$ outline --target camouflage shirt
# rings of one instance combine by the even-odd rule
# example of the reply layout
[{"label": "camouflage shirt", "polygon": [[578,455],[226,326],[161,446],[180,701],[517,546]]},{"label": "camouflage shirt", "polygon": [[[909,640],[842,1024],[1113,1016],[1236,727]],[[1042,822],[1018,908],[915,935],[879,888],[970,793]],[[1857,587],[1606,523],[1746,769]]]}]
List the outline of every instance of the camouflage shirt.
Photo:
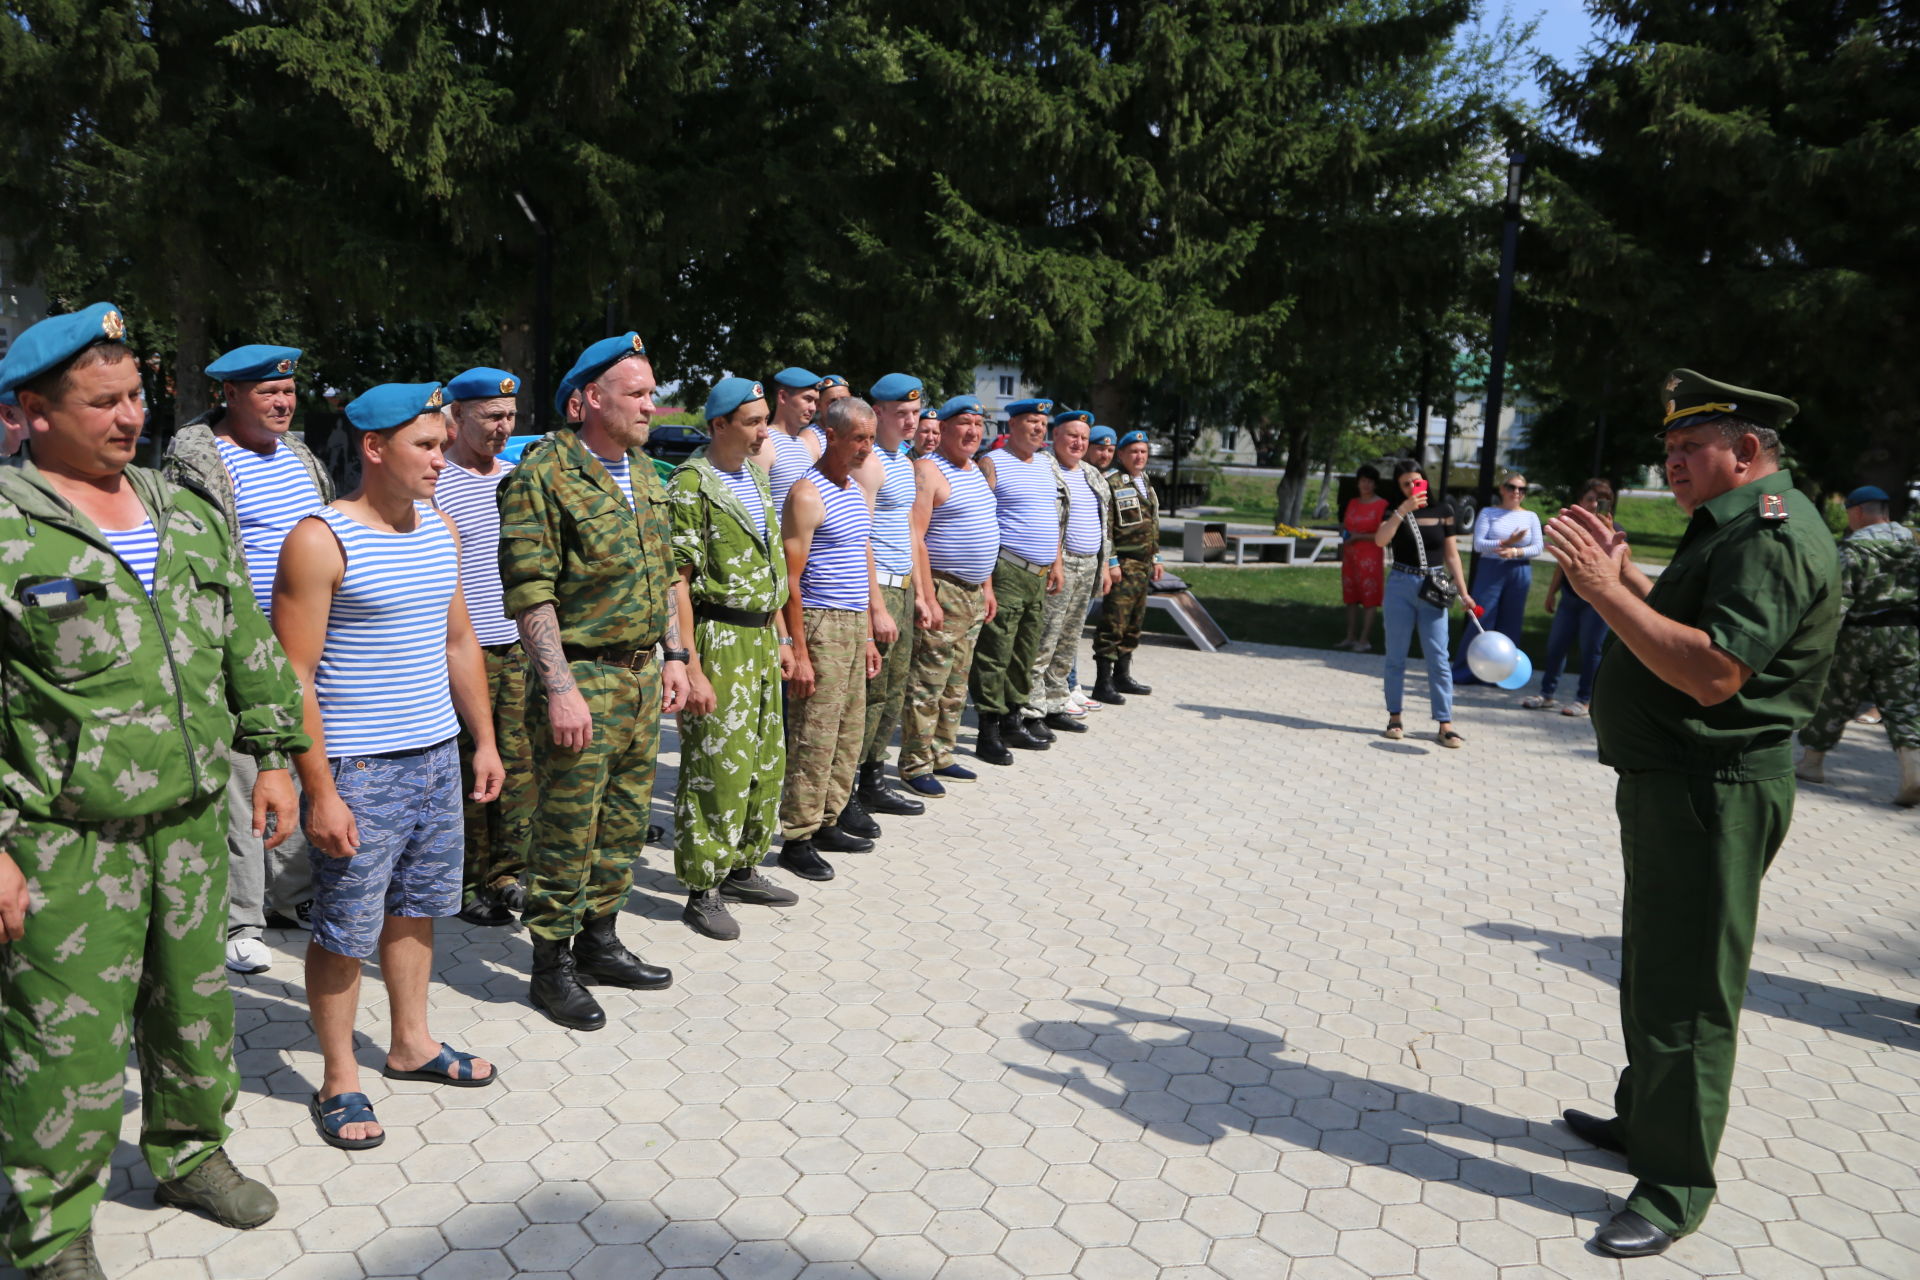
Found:
[{"label": "camouflage shirt", "polygon": [[672,550],[675,571],[692,566],[691,599],[697,603],[702,601],[754,612],[775,612],[787,599],[787,570],[767,474],[756,463],[744,463],[762,499],[761,510],[749,513],[741,500],[703,453],[676,468],[668,488],[672,525]]},{"label": "camouflage shirt", "polygon": [[1113,513],[1112,543],[1114,554],[1131,559],[1156,557],[1159,549],[1158,499],[1150,481],[1146,484],[1144,497],[1123,470],[1117,469],[1108,470],[1106,476],[1114,502]]},{"label": "camouflage shirt", "polygon": [[665,491],[649,458],[637,449],[628,452],[633,506],[606,469],[583,444],[573,429],[554,432],[530,446],[499,489],[501,524],[499,560],[507,614],[516,617],[541,604],[554,604],[563,643],[594,649],[642,649],[661,640],[669,617],[670,587],[669,521]]},{"label": "camouflage shirt", "polygon": [[1912,610],[1920,596],[1920,542],[1916,542],[1912,531],[1899,524],[1883,523],[1866,526],[1851,534],[1840,543],[1839,554],[1842,594],[1848,620],[1860,620],[1894,609]]},{"label": "camouflage shirt", "polygon": [[[0,472],[0,787],[0,841],[23,816],[31,820],[89,822],[151,814],[223,790],[229,775],[229,745],[258,758],[263,768],[285,768],[287,753],[307,749],[298,683],[251,591],[221,518],[207,502],[136,466],[125,472],[160,538],[152,597],[89,519],[68,504],[30,462]],[[32,603],[33,587],[69,579],[78,599]]]}]

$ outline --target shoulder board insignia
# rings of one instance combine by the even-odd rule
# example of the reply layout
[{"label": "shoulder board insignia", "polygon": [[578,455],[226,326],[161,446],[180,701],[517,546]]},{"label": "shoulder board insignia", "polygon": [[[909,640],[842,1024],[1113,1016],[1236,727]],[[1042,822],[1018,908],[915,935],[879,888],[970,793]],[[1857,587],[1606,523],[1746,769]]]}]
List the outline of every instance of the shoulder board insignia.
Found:
[{"label": "shoulder board insignia", "polygon": [[1765,521],[1784,522],[1788,520],[1789,514],[1783,498],[1776,494],[1763,494],[1759,496],[1758,511],[1759,518]]}]

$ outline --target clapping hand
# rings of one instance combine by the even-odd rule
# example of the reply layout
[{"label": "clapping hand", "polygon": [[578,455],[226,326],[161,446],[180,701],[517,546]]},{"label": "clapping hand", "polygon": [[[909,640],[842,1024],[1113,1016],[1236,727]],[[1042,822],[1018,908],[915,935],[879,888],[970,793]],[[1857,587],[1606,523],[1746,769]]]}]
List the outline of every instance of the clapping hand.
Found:
[{"label": "clapping hand", "polygon": [[1562,569],[1570,588],[1585,599],[1591,600],[1620,585],[1630,555],[1625,534],[1603,518],[1584,508],[1575,506],[1564,509],[1544,527],[1550,544],[1548,550]]}]

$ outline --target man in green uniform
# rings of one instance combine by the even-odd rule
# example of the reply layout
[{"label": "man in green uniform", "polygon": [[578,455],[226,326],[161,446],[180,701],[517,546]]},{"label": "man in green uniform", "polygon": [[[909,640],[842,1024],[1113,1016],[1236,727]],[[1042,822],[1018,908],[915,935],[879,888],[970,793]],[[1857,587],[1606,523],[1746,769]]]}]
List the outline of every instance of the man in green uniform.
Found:
[{"label": "man in green uniform", "polygon": [[531,446],[501,486],[500,565],[506,612],[516,620],[540,687],[528,696],[528,733],[535,745],[540,799],[528,852],[528,902],[522,918],[534,940],[531,1002],[562,1026],[593,1031],[605,1025],[605,1013],[580,979],[637,989],[662,989],[672,982],[669,970],[640,962],[618,940],[615,923],[632,885],[631,867],[645,843],[661,713],[680,710],[689,687],[676,603],[685,588],[671,573],[666,492],[642,449],[655,408],[653,372],[638,334],[630,333],[591,344],[565,377],[581,398],[581,426],[556,432]]},{"label": "man in green uniform", "polygon": [[1857,488],[1845,499],[1849,533],[1839,548],[1844,618],[1832,669],[1817,713],[1799,737],[1806,750],[1795,772],[1803,781],[1825,784],[1824,755],[1838,745],[1845,726],[1863,700],[1872,700],[1900,762],[1901,784],[1893,802],[1905,807],[1920,805],[1920,630],[1920,609],[1920,546],[1911,530],[1890,520],[1890,495],[1872,485]]},{"label": "man in green uniform", "polygon": [[1682,368],[1666,379],[1664,432],[1668,484],[1690,523],[1672,560],[1655,583],[1631,563],[1624,535],[1585,508],[1568,508],[1547,525],[1551,550],[1572,586],[1614,630],[1598,671],[1592,712],[1601,762],[1620,772],[1616,800],[1625,869],[1620,995],[1626,1056],[1611,1120],[1569,1110],[1565,1119],[1577,1135],[1624,1154],[1638,1182],[1624,1207],[1595,1235],[1595,1247],[1618,1258],[1656,1254],[1699,1226],[1715,1194],[1714,1162],[1727,1115],[1740,1013],[1754,938],[1761,880],[1786,835],[1794,806],[1791,734],[1809,721],[1830,664],[1840,617],[1840,593],[1834,545],[1819,512],[1778,465],[1778,431],[1798,409],[1787,399],[1718,382]]},{"label": "man in green uniform", "polygon": [[737,376],[716,383],[704,407],[712,443],[676,469],[668,486],[674,563],[690,597],[690,694],[679,718],[681,753],[675,804],[675,872],[691,893],[682,921],[709,937],[731,942],[741,932],[725,901],[791,906],[799,897],[758,872],[775,835],[785,757],[781,682],[794,664],[780,609],[787,596],[787,573],[767,475],[748,459],[764,442],[770,417],[761,384]]},{"label": "man in green uniform", "polygon": [[35,325],[15,340],[0,392],[15,392],[34,435],[32,461],[0,471],[0,543],[10,548],[0,604],[4,664],[0,685],[0,1156],[13,1194],[0,1217],[7,1255],[36,1279],[91,1280],[102,1275],[91,1248],[91,1223],[118,1134],[129,1031],[142,1068],[143,1149],[163,1204],[194,1205],[235,1228],[261,1225],[278,1209],[269,1189],[239,1174],[223,1149],[239,1081],[232,1061],[233,1003],[224,971],[228,866],[225,804],[230,745],[259,762],[250,825],[273,847],[299,822],[286,754],[311,745],[300,729],[300,691],[258,607],[220,514],[202,500],[131,464],[146,416],[139,374],[118,308],[100,303]]},{"label": "man in green uniform", "polygon": [[1095,637],[1096,681],[1092,695],[1096,701],[1116,705],[1125,703],[1125,694],[1148,694],[1151,688],[1131,678],[1130,665],[1139,641],[1150,587],[1164,575],[1158,560],[1159,541],[1157,497],[1145,470],[1150,451],[1146,432],[1134,428],[1120,435],[1114,457],[1118,467],[1108,475],[1113,502],[1112,555],[1119,560],[1119,579],[1107,593]]}]

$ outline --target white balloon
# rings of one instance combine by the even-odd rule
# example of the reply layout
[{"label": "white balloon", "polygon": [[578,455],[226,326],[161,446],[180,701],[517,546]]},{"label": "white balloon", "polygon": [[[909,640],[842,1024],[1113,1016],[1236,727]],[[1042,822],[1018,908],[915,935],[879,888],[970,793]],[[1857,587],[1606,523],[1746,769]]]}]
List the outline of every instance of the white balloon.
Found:
[{"label": "white balloon", "polygon": [[1518,662],[1519,652],[1510,638],[1500,632],[1484,631],[1471,641],[1467,650],[1467,663],[1477,678],[1489,684],[1497,684],[1512,674]]}]

